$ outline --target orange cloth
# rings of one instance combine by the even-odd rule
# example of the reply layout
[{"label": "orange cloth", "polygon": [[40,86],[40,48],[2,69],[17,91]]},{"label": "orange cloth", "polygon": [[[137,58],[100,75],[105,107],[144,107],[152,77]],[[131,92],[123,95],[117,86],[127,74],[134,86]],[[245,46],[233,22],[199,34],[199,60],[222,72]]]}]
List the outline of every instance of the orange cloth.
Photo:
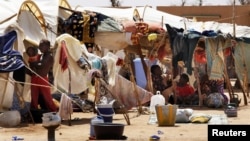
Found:
[{"label": "orange cloth", "polygon": [[136,25],[136,31],[134,34],[133,32],[131,36],[131,40],[133,44],[134,45],[140,44],[139,43],[140,34],[141,35],[145,35],[149,32],[149,28],[148,24],[143,22],[138,22],[140,23],[135,23]]},{"label": "orange cloth", "polygon": [[206,55],[206,51],[202,49],[198,49],[194,51],[194,61],[202,64],[206,64],[207,62]]}]

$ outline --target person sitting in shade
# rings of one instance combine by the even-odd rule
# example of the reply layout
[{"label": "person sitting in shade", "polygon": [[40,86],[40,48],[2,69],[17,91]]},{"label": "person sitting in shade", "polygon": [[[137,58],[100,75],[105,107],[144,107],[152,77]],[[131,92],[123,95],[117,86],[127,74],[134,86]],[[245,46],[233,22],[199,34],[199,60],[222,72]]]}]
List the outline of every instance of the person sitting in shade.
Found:
[{"label": "person sitting in shade", "polygon": [[179,82],[177,82],[175,89],[175,102],[176,104],[185,105],[191,105],[194,101],[198,99],[198,95],[196,93],[195,95],[195,90],[189,83],[189,76],[187,74],[183,73],[180,75]]},{"label": "person sitting in shade", "polygon": [[206,106],[216,108],[218,108],[228,104],[228,98],[224,93],[224,80],[209,80],[209,78],[207,74],[206,74],[201,77],[201,85],[200,83],[201,89],[201,93],[203,97],[203,102]]},{"label": "person sitting in shade", "polygon": [[152,83],[154,91],[154,94],[156,94],[156,91],[160,91],[163,96],[164,96],[166,103],[166,104],[169,103],[173,104],[174,102],[173,97],[172,93],[173,95],[173,90],[172,83],[171,79],[170,74],[164,74],[160,66],[158,65],[152,65],[151,68],[151,73]]}]

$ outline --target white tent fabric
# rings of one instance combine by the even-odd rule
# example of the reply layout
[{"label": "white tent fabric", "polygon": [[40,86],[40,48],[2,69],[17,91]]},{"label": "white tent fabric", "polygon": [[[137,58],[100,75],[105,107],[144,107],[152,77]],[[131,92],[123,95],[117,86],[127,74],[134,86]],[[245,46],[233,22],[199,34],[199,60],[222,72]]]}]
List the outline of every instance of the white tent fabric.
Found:
[{"label": "white tent fabric", "polygon": [[[163,28],[166,29],[164,24],[168,23],[170,25],[174,27],[181,28],[188,30],[193,30],[201,32],[205,30],[212,30],[216,31],[220,30],[224,33],[229,33],[234,35],[233,24],[225,23],[220,23],[212,21],[208,22],[195,22],[189,19],[170,14],[148,7],[136,7],[140,15],[144,20],[146,22],[163,23]],[[57,30],[57,19],[60,14],[59,11],[59,0],[33,0],[37,5],[42,12],[48,27],[47,32],[48,32],[47,37],[53,44],[55,42]],[[92,7],[83,7],[79,6],[74,9],[80,11],[87,10],[101,13],[108,16],[112,17],[118,21],[129,20],[133,20],[133,13],[135,8],[127,8],[123,9],[117,8]],[[20,7],[24,0],[17,1],[13,0],[9,0],[7,1],[0,1],[0,15],[1,13],[0,22],[1,22],[8,18],[12,16],[19,11]],[[235,27],[235,36],[239,38],[244,37],[250,38],[250,27],[237,25]],[[33,34],[27,34],[26,37],[37,42],[37,37],[44,38],[40,35],[34,36],[29,35],[34,35],[33,30],[27,28],[23,31],[32,33]],[[5,23],[0,25],[0,34],[4,33],[3,32],[4,28],[11,23],[15,22],[16,18],[15,18]],[[26,19],[18,23],[23,22],[23,24],[28,23]],[[31,23],[33,21],[28,21]],[[41,34],[38,31],[37,33]]]},{"label": "white tent fabric", "polygon": [[[9,31],[16,30],[18,35],[17,40],[14,44],[13,49],[17,50],[21,53],[25,52],[23,39],[30,40],[37,44],[41,38],[45,38],[45,34],[42,29],[40,24],[38,22],[34,17],[31,12],[23,11],[20,14],[19,20],[17,19],[20,8],[24,1],[25,0],[18,0],[20,1],[13,0],[4,1],[0,1],[0,35],[3,35]],[[8,73],[1,73],[1,79],[0,84],[1,88],[0,97],[0,110],[2,111],[9,110],[12,105],[13,96],[14,92],[18,92],[19,94],[23,96],[25,102],[30,102],[30,89],[29,84],[22,86],[19,84],[13,83],[13,76],[12,72]],[[43,11],[45,16],[46,21],[51,27],[56,29],[57,24],[58,6],[58,0],[35,0],[36,4],[42,7],[44,7]]]},{"label": "white tent fabric", "polygon": [[[193,30],[201,32],[205,30],[212,30],[216,31],[220,30],[222,33],[234,35],[234,25],[229,23],[220,23],[212,21],[208,22],[186,22],[187,30]],[[244,37],[246,38],[250,38],[250,27],[246,26],[235,25],[235,37],[240,38]]]},{"label": "white tent fabric", "polygon": [[[171,25],[173,25],[179,27],[183,27],[183,25],[184,25],[182,21],[184,20],[188,20],[188,19],[170,14],[163,12],[157,10],[149,7],[145,7],[129,8],[124,9],[118,8],[113,8],[95,7],[76,7],[76,10],[79,11],[87,10],[101,13],[108,16],[113,18],[119,21],[133,20],[133,14],[135,9],[137,9],[139,13],[141,18],[146,22],[166,23],[168,23]],[[166,29],[164,25],[162,27]]]},{"label": "white tent fabric", "polygon": [[[185,18],[178,16],[159,11],[153,8],[147,7],[137,7],[138,12],[145,22],[163,23],[163,28],[166,29],[165,25],[166,23],[174,27],[178,28],[182,28],[186,30],[194,30],[200,32],[202,32],[206,30],[222,31],[222,33],[234,35],[233,24],[227,23],[221,23],[212,21],[202,22],[196,22],[190,19]],[[129,20],[133,20],[133,12],[135,8],[128,8],[124,9],[114,8],[94,7],[81,7],[79,6],[75,9],[79,11],[87,10],[101,13],[106,15],[112,17],[118,21]],[[246,26],[235,25],[235,37],[239,38],[243,37],[250,38],[250,27]]]},{"label": "white tent fabric", "polygon": [[[107,72],[109,77],[107,81],[111,86],[115,85],[116,64],[118,57],[112,53],[107,53],[104,57],[100,58],[100,57],[88,52],[84,45],[80,43],[80,41],[68,34],[61,34],[56,40],[56,45],[55,43],[57,49],[55,53],[55,58],[54,62],[53,71],[54,76],[56,79],[54,80],[54,84],[57,88],[61,88],[66,91],[69,90],[69,82],[71,88],[70,92],[76,94],[80,93],[84,91],[91,86],[91,77],[93,71],[91,70],[97,70],[99,69],[94,69],[87,71],[79,67],[80,66],[76,63],[82,56],[86,56],[87,59],[88,57],[88,61],[91,66],[91,68],[95,68],[94,65],[96,60],[105,60],[107,63]],[[66,45],[68,66],[66,70],[62,71],[60,62],[62,45],[61,44],[62,41],[64,41]],[[71,74],[69,77],[69,73]]]},{"label": "white tent fabric", "polygon": [[39,8],[42,12],[45,19],[47,25],[45,26],[48,26],[47,33],[47,37],[51,42],[53,45],[55,42],[55,40],[57,36],[56,34],[57,32],[58,14],[59,4],[59,0],[34,0],[36,4],[37,4]]},{"label": "white tent fabric", "polygon": [[[25,11],[20,12],[19,19],[17,19],[17,16],[19,11],[22,4],[25,0],[18,0],[20,1],[13,0],[10,0],[6,1],[0,1],[0,12],[1,16],[0,18],[0,22],[4,22],[0,24],[0,35],[4,33],[5,28],[9,25],[17,22],[19,25],[25,32],[26,37],[25,38],[36,44],[38,44],[39,40],[43,38],[46,38],[50,40],[52,44],[55,42],[57,30],[57,21],[59,4],[59,0],[33,0],[33,1],[38,7],[41,10],[46,22],[47,30],[47,37],[46,37],[41,29],[41,25],[35,20],[34,15],[32,18],[31,16],[33,13]],[[17,15],[12,18],[12,19],[5,22],[4,21],[9,18],[17,13]],[[40,18],[42,17],[37,17]]]},{"label": "white tent fabric", "polygon": [[18,19],[18,23],[21,28],[25,31],[25,36],[26,40],[30,41],[36,44],[38,44],[41,38],[46,38],[46,37],[45,33],[40,25],[40,24],[31,13],[27,11],[23,11],[19,16]]},{"label": "white tent fabric", "polygon": [[[7,0],[1,0],[0,3],[0,16],[1,14],[0,19],[0,35],[2,35],[6,27],[11,24],[15,22],[16,18],[15,14],[16,15],[18,13],[21,3],[22,5],[23,0],[17,0],[19,1],[14,0],[10,0],[6,1]],[[12,19],[9,20],[5,22],[4,21],[13,16],[14,16]]]},{"label": "white tent fabric", "polygon": [[[199,6],[199,4],[201,1],[197,0],[184,0],[186,1],[178,0],[138,0],[119,0],[121,6],[126,7],[136,7],[140,6],[149,5],[154,8],[155,8],[158,6],[182,6],[182,3],[185,2],[185,6]],[[111,5],[111,4],[110,0],[91,0],[91,2],[88,1],[90,0],[80,0],[82,1],[76,0],[68,0],[69,3],[73,6],[81,5],[84,6],[93,6],[106,7],[110,7]],[[232,0],[202,0],[202,3],[203,6],[214,5],[216,6],[221,5],[233,5]],[[241,5],[239,1],[237,0],[235,2],[236,5]]]}]

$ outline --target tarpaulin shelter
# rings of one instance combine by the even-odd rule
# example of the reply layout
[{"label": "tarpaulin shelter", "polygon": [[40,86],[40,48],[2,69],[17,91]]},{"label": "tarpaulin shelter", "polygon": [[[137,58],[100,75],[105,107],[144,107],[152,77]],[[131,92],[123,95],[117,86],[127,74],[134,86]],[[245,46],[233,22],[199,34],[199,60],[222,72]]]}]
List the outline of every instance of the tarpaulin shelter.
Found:
[{"label": "tarpaulin shelter", "polygon": [[[193,31],[202,33],[204,31],[213,31],[217,32],[218,31],[224,34],[229,34],[238,39],[242,41],[246,41],[245,39],[250,37],[249,30],[250,28],[245,26],[236,25],[228,23],[220,23],[212,21],[208,22],[199,22],[162,12],[149,7],[145,8],[146,7],[128,8],[114,8],[92,7],[77,7],[75,11],[92,11],[101,13],[114,19],[118,22],[122,23],[122,21],[133,20],[135,8],[139,14],[142,18],[144,22],[149,22],[162,23],[164,29],[166,29],[165,24],[168,24],[176,28],[182,28],[185,33],[189,31]],[[104,30],[102,31],[100,30],[95,33],[95,43],[105,48],[112,50],[129,49],[129,43],[127,33],[123,30]],[[132,49],[139,49],[134,46],[133,45]],[[152,44],[147,44],[152,47]],[[176,63],[172,65],[176,65]],[[191,64],[191,62],[188,63]]]},{"label": "tarpaulin shelter", "polygon": [[[0,14],[2,15],[0,19],[1,51],[1,82],[1,86],[0,107],[1,111],[5,111],[12,108],[25,108],[24,106],[25,102],[29,103],[31,101],[30,92],[30,77],[25,74],[24,70],[27,65],[27,57],[25,51],[27,47],[32,46],[38,46],[39,41],[43,38],[47,38],[53,43],[56,37],[57,27],[58,4],[67,5],[66,1],[50,0],[45,1],[43,0],[34,0],[36,1],[28,0],[23,0],[17,1],[12,0],[8,1],[0,1]],[[20,103],[19,107],[16,106],[17,102],[15,97],[18,97]]]},{"label": "tarpaulin shelter", "polygon": [[[37,45],[41,38],[46,38],[50,40],[53,45],[56,41],[56,37],[58,37],[58,16],[66,18],[72,13],[64,10],[58,7],[64,7],[68,9],[72,9],[69,4],[65,1],[52,0],[36,0],[32,1],[28,0],[26,1],[5,1],[6,3],[2,5],[7,8],[1,8],[1,12],[5,9],[9,14],[0,14],[4,17],[1,21],[0,28],[2,32],[4,28],[11,23],[16,23],[24,30],[25,40],[24,44],[28,44]],[[92,11],[97,12],[112,18],[119,22],[125,20],[133,20],[135,8],[143,19],[144,22],[152,22],[161,24],[164,29],[166,30],[165,23],[167,23],[174,27],[181,28],[186,29],[184,30],[194,29],[198,31],[209,30],[213,30],[215,31],[220,30],[224,33],[233,33],[233,25],[231,24],[218,23],[213,21],[209,22],[194,22],[191,20],[166,13],[159,11],[149,7],[128,8],[122,9],[111,8],[89,7],[76,7],[75,11]],[[126,37],[127,34],[120,29],[114,32],[106,30],[105,32],[97,31],[95,34],[95,43],[100,44],[102,47],[113,50],[118,50],[126,48],[129,44]],[[245,37],[249,38],[249,27],[237,26],[235,34],[237,38]],[[152,46],[152,42],[147,42],[150,47]],[[14,7],[9,7],[15,2]],[[103,38],[103,37],[111,36],[108,38]],[[147,39],[147,36],[144,36],[144,39]],[[19,51],[23,53],[23,49]],[[5,20],[10,18],[10,20]]]}]

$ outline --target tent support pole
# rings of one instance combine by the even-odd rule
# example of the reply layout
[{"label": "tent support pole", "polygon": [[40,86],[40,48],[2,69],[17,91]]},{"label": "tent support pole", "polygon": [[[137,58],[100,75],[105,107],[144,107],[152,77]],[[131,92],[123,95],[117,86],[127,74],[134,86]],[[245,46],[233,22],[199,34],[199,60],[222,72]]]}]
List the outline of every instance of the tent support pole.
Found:
[{"label": "tent support pole", "polygon": [[[69,79],[69,84],[68,93],[71,94],[71,71],[69,67],[68,66]],[[69,116],[68,125],[71,126],[71,114],[69,114]]]},{"label": "tent support pole", "polygon": [[[138,106],[138,110],[139,114],[142,114],[143,110],[142,109],[141,102],[139,98],[139,94],[135,80],[134,75],[132,72],[132,65],[130,62],[129,67],[129,71],[131,72],[130,79],[133,84],[133,86],[135,93],[135,97],[137,101],[139,108]],[[125,52],[126,56],[128,56],[128,52],[126,50]]]},{"label": "tent support pole", "polygon": [[225,57],[224,58],[224,75],[225,79],[228,89],[230,99],[234,98],[233,97],[234,92],[229,78],[227,71],[227,65],[226,67],[227,61]]},{"label": "tent support pole", "polygon": [[198,67],[196,64],[194,71],[195,71],[194,74],[197,74],[195,76],[197,83],[197,85],[198,89],[197,87],[198,91],[199,101],[199,106],[202,107],[204,103],[203,102],[202,94],[201,93],[201,89],[199,75]]},{"label": "tent support pole", "polygon": [[[8,83],[8,81],[6,81],[5,85],[4,90],[3,96],[0,104],[0,109],[2,109],[4,99],[5,99],[6,92]],[[4,80],[8,80],[9,76],[9,73],[7,77],[7,78]]]},{"label": "tent support pole", "polygon": [[[15,93],[17,95],[20,106],[21,105],[23,105],[20,103],[25,101],[22,95],[18,94],[21,93],[16,85],[18,84],[13,84],[15,85],[15,89],[18,91]],[[24,102],[24,106],[28,111],[29,115],[32,121],[32,122],[34,126],[35,122],[31,112],[30,111],[30,110]],[[20,99],[19,100],[19,98],[20,98]]]},{"label": "tent support pole", "polygon": [[13,15],[9,17],[4,20],[0,21],[0,24],[2,24],[10,20],[16,16],[18,14],[13,14]]}]

